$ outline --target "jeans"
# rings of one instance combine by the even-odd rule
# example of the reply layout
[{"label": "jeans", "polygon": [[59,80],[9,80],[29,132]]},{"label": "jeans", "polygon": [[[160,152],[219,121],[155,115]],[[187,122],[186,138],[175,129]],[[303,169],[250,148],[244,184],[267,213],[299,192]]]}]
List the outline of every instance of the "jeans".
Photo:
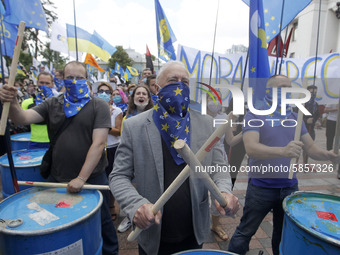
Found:
[{"label": "jeans", "polygon": [[237,253],[238,254],[245,254],[249,249],[249,244],[252,237],[256,232],[262,221],[269,211],[273,208],[273,222],[272,245],[273,255],[279,254],[279,246],[281,238],[284,214],[282,207],[282,203],[285,197],[298,190],[298,186],[297,184],[291,187],[283,188],[266,188],[253,185],[249,182],[248,185],[243,213],[240,224],[236,229],[230,241],[228,251]]},{"label": "jeans", "polygon": [[[112,220],[111,215],[109,208],[110,190],[101,190],[103,197],[103,203],[101,207],[101,222],[103,243],[102,254],[104,255],[108,254],[112,255],[114,254],[118,254],[118,240],[115,228]],[[104,185],[108,185],[108,181],[105,171],[101,174],[93,178],[88,179],[87,182],[89,184]],[[50,175],[46,181],[51,181],[56,182],[56,180]]]}]

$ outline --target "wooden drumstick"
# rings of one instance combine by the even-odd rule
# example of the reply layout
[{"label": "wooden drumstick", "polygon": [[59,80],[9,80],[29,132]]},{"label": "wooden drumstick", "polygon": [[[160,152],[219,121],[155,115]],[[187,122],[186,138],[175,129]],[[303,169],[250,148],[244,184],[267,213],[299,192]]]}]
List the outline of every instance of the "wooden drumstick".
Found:
[{"label": "wooden drumstick", "polygon": [[[295,130],[294,141],[300,141],[301,131],[303,119],[303,114],[301,110],[299,108],[297,120],[297,125]],[[294,174],[293,167],[294,162],[297,162],[298,160],[298,158],[291,158],[290,163],[289,174],[288,179],[292,179]],[[306,88],[308,84],[308,80],[305,78],[303,81],[303,88]]]},{"label": "wooden drumstick", "polygon": [[[41,187],[60,188],[67,188],[68,183],[63,183],[45,182],[40,182],[22,181],[18,181],[19,186],[20,185],[27,186]],[[84,185],[83,185],[82,189],[87,189],[104,190],[110,190],[109,186],[107,185],[96,185],[86,184]]]},{"label": "wooden drumstick", "polygon": [[[25,22],[21,21],[19,25],[15,48],[14,49],[13,56],[11,64],[9,80],[8,81],[8,86],[14,86],[15,79],[20,53],[21,46],[22,44],[25,26]],[[3,109],[0,122],[0,134],[2,137],[5,133],[6,127],[9,111],[10,106],[10,102],[5,102],[3,105]]]},{"label": "wooden drumstick", "polygon": [[[152,211],[155,216],[157,213],[185,181],[189,177],[190,173],[190,168],[187,164],[186,166],[171,184],[165,191],[152,207]],[[213,133],[204,144],[196,154],[197,159],[201,161],[204,159],[208,152],[210,152],[212,148],[216,145],[225,133],[228,127],[227,123],[220,125]],[[129,235],[127,239],[130,242],[136,239],[143,230],[137,227]]]},{"label": "wooden drumstick", "polygon": [[202,171],[203,167],[198,159],[189,147],[184,140],[180,139],[174,143],[174,147],[179,154],[181,155],[184,160],[189,166],[193,172],[195,172],[198,176],[202,178],[203,181],[207,188],[220,204],[224,209],[227,205],[227,203],[225,199],[215,183],[214,182],[210,177],[208,173],[204,172],[196,172],[196,168],[199,167]]}]

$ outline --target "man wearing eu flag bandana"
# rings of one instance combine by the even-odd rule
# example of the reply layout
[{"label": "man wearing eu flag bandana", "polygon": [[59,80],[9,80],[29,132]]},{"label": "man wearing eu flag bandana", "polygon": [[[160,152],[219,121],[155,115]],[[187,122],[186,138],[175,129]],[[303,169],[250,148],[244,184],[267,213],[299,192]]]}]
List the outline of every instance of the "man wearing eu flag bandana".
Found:
[{"label": "man wearing eu flag bandana", "polygon": [[[110,175],[110,188],[121,207],[135,225],[144,230],[139,237],[139,254],[171,254],[184,250],[201,248],[203,243],[210,231],[210,221],[208,192],[201,179],[190,176],[156,215],[152,214],[151,207],[182,170],[186,164],[173,147],[174,142],[178,139],[184,139],[192,150],[196,153],[213,132],[213,119],[209,116],[198,113],[189,109],[189,74],[182,62],[170,61],[162,67],[156,79],[156,83],[160,86],[158,103],[151,109],[134,117],[124,121],[121,142],[117,150],[114,167]],[[219,213],[231,215],[235,214],[239,207],[238,199],[231,194],[231,183],[229,173],[223,172],[216,172],[210,175],[227,201],[228,207],[224,209],[219,205]],[[203,161],[202,166],[223,165],[227,164],[223,156],[221,147],[215,146]],[[136,189],[130,182],[135,177]]]},{"label": "man wearing eu flag bandana", "polygon": [[[85,183],[107,185],[108,181],[106,175],[105,170],[107,163],[104,148],[107,138],[108,132],[111,127],[110,112],[108,104],[103,100],[96,97],[91,97],[87,82],[87,75],[86,68],[82,63],[74,61],[67,64],[64,68],[64,84],[66,89],[65,93],[58,96],[49,98],[33,108],[27,110],[23,110],[18,103],[16,99],[16,89],[7,85],[0,89],[0,99],[11,103],[9,117],[16,123],[30,124],[43,122],[47,124],[48,132],[50,138],[55,136],[59,129],[63,127],[53,147],[51,171],[47,181],[68,182],[67,191],[75,193],[80,191]],[[118,243],[115,229],[111,217],[108,204],[110,191],[102,191],[104,199],[101,208],[101,213],[103,245],[103,254],[118,254]],[[65,121],[69,121],[65,126]]]}]

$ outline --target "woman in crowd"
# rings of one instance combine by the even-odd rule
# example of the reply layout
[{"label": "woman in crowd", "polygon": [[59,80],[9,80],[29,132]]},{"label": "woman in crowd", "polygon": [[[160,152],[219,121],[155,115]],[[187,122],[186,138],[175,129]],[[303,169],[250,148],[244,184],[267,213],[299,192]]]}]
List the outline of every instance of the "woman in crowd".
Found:
[{"label": "woman in crowd", "polygon": [[133,91],[137,86],[135,83],[131,83],[127,88],[127,94],[129,98],[132,94],[133,92]]},{"label": "woman in crowd", "polygon": [[[98,86],[97,91],[97,96],[102,99],[108,103],[110,107],[111,119],[111,123],[112,127],[108,134],[106,150],[107,154],[108,164],[106,171],[107,177],[111,173],[113,166],[115,154],[117,148],[120,142],[121,128],[122,119],[123,117],[122,110],[118,107],[112,105],[112,96],[114,91],[109,83],[105,82],[101,82]],[[117,214],[115,210],[114,201],[115,201],[111,193],[110,205],[110,209],[113,221],[117,218]]]},{"label": "woman in crowd", "polygon": [[[132,117],[140,113],[148,110],[152,108],[153,108],[153,102],[151,98],[151,94],[149,89],[146,86],[142,85],[138,85],[133,91],[129,99],[126,115],[123,119],[124,120],[128,118]],[[126,217],[125,217],[117,229],[121,233],[126,231],[130,228],[131,224],[130,218]]]},{"label": "woman in crowd", "polygon": [[115,88],[117,89],[113,90],[112,96],[112,100],[114,104],[122,110],[123,116],[125,116],[125,113],[127,109],[127,102],[128,100],[125,94],[121,88]]}]

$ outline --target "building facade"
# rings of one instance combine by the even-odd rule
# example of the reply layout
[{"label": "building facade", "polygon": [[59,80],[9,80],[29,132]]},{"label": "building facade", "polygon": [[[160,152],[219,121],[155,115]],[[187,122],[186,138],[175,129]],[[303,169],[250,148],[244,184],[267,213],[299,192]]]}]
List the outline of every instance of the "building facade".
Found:
[{"label": "building facade", "polygon": [[[316,50],[318,34],[318,28],[320,0],[313,0],[291,23],[288,27],[288,34],[292,27],[294,28],[288,51],[287,57],[301,58],[315,56],[316,54]],[[318,55],[325,54],[332,52],[340,52],[340,0],[321,0],[320,28],[319,31]],[[282,38],[285,38],[285,29],[281,34]],[[338,11],[338,17],[336,16]]]}]

